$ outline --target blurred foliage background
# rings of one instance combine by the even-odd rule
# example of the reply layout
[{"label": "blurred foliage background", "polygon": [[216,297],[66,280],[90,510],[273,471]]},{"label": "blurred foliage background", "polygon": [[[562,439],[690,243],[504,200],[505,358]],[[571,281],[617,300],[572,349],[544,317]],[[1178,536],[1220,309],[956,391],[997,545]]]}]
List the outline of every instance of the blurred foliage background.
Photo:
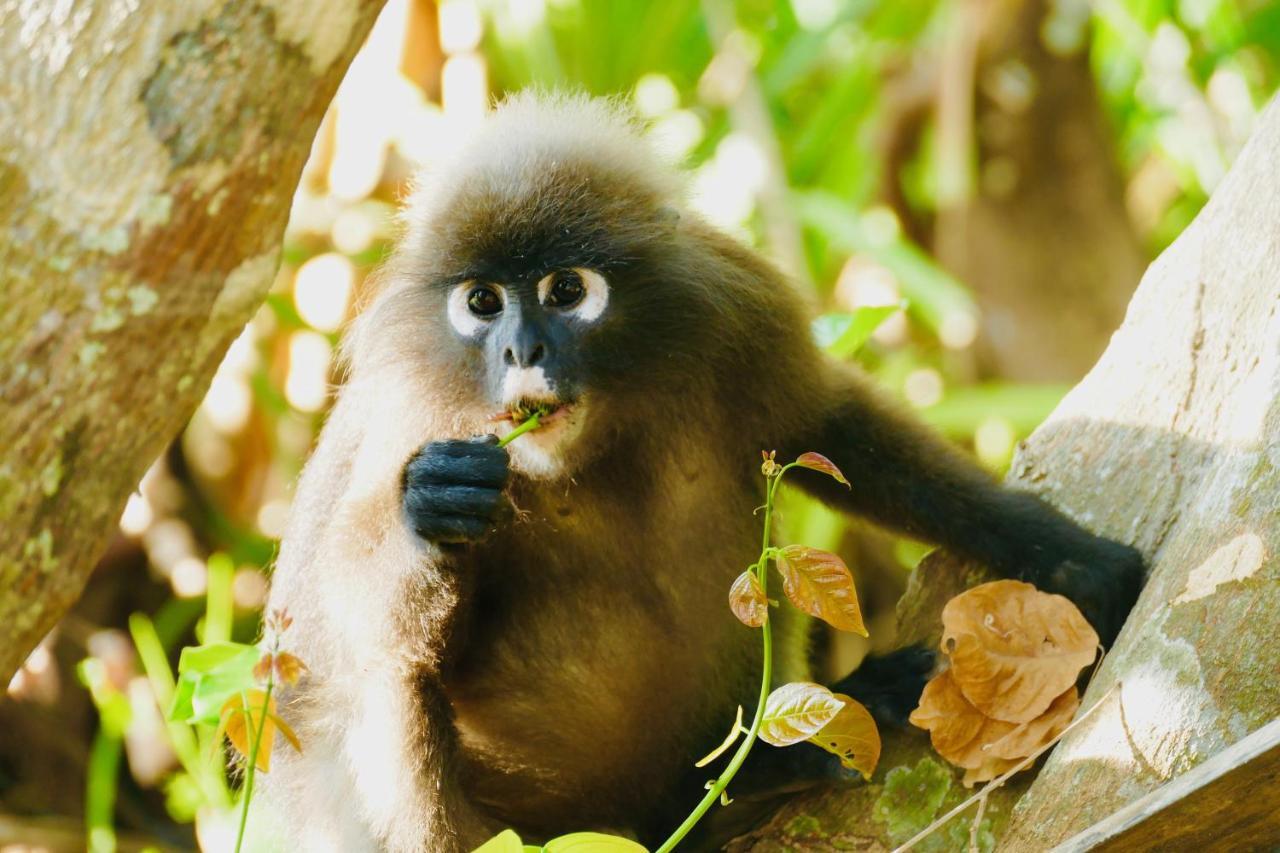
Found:
[{"label": "blurred foliage background", "polygon": [[[1098,357],[1145,266],[1191,220],[1220,180],[1280,77],[1280,4],[1263,0],[456,0],[391,0],[325,117],[296,195],[281,270],[266,304],[231,349],[187,430],[145,475],[82,601],[31,657],[0,699],[0,850],[194,848],[227,849],[225,814],[234,792],[203,732],[196,743],[160,716],[178,649],[201,638],[253,640],[292,489],[333,396],[338,335],[395,233],[396,203],[413,171],[441,158],[502,92],[529,86],[576,88],[626,99],[648,120],[655,142],[690,169],[690,201],[704,216],[764,251],[808,290],[823,316],[813,330],[999,474],[1017,445]],[[840,546],[856,570],[877,643],[889,641],[893,603],[923,547],[860,528],[792,495],[783,509],[793,537],[817,546]],[[904,304],[853,357],[837,340],[857,307]],[[818,664],[830,676],[846,672],[866,649],[818,640]]]}]

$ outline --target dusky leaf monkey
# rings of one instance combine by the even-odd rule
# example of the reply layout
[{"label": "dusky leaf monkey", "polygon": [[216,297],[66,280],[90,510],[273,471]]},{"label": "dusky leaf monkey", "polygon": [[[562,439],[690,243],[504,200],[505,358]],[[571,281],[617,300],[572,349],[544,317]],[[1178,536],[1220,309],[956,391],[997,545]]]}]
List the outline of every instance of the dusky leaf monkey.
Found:
[{"label": "dusky leaf monkey", "polygon": [[[851,490],[816,472],[795,471],[793,481],[829,503],[1073,599],[1108,642],[1120,627],[1141,586],[1142,560],[1131,547],[1094,536],[1030,494],[1006,488],[874,391],[856,368],[826,358],[810,338],[805,302],[774,267],[685,208],[677,175],[654,156],[626,111],[605,100],[524,94],[500,104],[451,162],[421,180],[407,209],[406,228],[378,290],[347,332],[348,376],[302,479],[275,573],[270,603],[292,613],[291,644],[311,671],[281,702],[304,743],[301,756],[281,750],[261,783],[267,808],[283,816],[293,844],[305,850],[468,851],[505,826],[533,839],[594,827],[625,831],[649,843],[663,838],[701,793],[691,763],[719,742],[740,703],[750,712],[758,687],[760,639],[733,617],[726,602],[730,582],[759,551],[760,450],[788,459],[810,449],[828,456],[850,477]],[[915,705],[929,664],[917,653],[873,662],[840,688],[867,699],[880,716],[903,716]],[[805,620],[786,606],[774,611],[778,682],[806,678]],[[535,405],[548,410],[542,426],[501,449],[496,440]]]}]

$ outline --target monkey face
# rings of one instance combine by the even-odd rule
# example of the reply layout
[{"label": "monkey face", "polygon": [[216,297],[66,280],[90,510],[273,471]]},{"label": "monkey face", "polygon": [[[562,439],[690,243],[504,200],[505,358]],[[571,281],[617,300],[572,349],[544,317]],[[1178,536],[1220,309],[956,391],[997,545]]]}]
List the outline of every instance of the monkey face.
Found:
[{"label": "monkey face", "polygon": [[535,412],[540,412],[540,429],[522,441],[517,462],[531,474],[554,474],[562,467],[562,450],[581,436],[586,420],[584,345],[592,326],[601,320],[609,305],[610,287],[602,272],[585,267],[568,267],[549,271],[534,280],[532,273],[498,281],[467,279],[447,288],[446,315],[453,331],[466,346],[481,353],[485,399],[495,408],[490,417],[501,437]]},{"label": "monkey face", "polygon": [[722,387],[712,362],[733,358],[741,333],[734,304],[741,287],[719,239],[693,218],[680,216],[680,183],[646,148],[630,122],[606,102],[567,98],[549,104],[518,98],[490,117],[453,160],[422,176],[405,215],[407,230],[386,270],[387,285],[363,314],[348,349],[354,373],[376,378],[402,371],[415,376],[415,396],[447,418],[452,433],[508,432],[533,409],[545,409],[541,427],[510,445],[514,468],[535,476],[564,476],[610,448],[622,447],[632,427],[660,417],[665,424],[689,408],[686,400]]},{"label": "monkey face", "polygon": [[462,388],[500,436],[509,432],[534,410],[542,410],[541,426],[510,446],[515,469],[543,478],[565,474],[600,451],[641,408],[650,408],[666,389],[685,388],[697,371],[696,342],[709,329],[701,279],[681,260],[679,218],[666,201],[628,178],[581,162],[569,164],[532,160],[527,168],[462,182],[435,210],[412,255],[411,276],[422,283],[414,290],[429,301],[439,333],[431,356],[445,381]]}]

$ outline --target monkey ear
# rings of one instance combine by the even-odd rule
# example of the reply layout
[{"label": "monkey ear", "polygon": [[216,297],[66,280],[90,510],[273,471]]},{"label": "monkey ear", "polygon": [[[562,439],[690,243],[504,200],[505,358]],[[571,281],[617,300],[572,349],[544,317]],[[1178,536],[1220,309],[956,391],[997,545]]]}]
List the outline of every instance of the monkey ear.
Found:
[{"label": "monkey ear", "polygon": [[656,217],[658,224],[673,230],[678,225],[680,218],[680,212],[675,208],[668,205],[664,205],[657,210]]}]

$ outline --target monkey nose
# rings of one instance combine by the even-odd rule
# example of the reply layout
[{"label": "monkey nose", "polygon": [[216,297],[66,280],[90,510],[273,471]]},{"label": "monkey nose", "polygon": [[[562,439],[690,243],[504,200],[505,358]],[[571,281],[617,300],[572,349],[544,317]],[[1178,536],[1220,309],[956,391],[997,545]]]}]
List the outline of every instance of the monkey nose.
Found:
[{"label": "monkey nose", "polygon": [[525,344],[506,347],[503,357],[505,364],[509,366],[530,367],[537,365],[545,359],[547,353],[546,346],[540,342]]}]

